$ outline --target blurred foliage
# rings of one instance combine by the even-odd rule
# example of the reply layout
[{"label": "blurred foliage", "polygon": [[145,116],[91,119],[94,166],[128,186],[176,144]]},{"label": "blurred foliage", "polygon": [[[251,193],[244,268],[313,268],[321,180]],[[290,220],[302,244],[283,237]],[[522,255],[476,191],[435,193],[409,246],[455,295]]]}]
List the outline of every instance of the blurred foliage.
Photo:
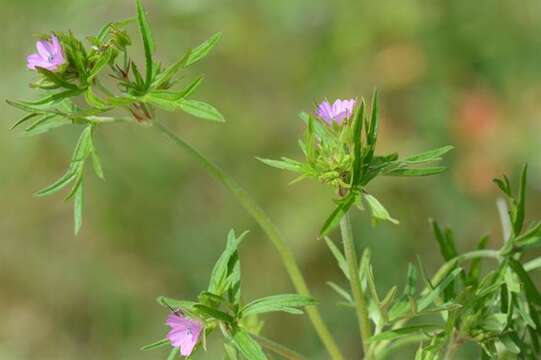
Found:
[{"label": "blurred foliage", "polygon": [[[398,151],[404,155],[444,144],[455,145],[445,174],[413,182],[390,178],[371,189],[401,223],[398,227],[385,223],[373,229],[364,215],[355,217],[355,231],[363,246],[372,247],[375,272],[382,288],[388,289],[391,283],[402,283],[408,264],[418,253],[428,268],[434,269],[440,260],[427,220],[430,216],[455,227],[460,248],[473,248],[479,233],[491,232],[495,241],[501,237],[495,203],[497,190],[490,180],[504,172],[517,175],[523,160],[531,163],[528,213],[535,218],[541,211],[540,199],[541,81],[541,5],[538,1],[484,0],[425,1],[421,0],[349,1],[147,0],[146,4],[158,43],[157,55],[166,62],[174,61],[181,50],[221,30],[225,34],[215,53],[192,70],[207,76],[199,94],[221,110],[229,122],[211,125],[180,114],[162,114],[168,123],[239,179],[263,204],[288,239],[321,303],[320,307],[343,346],[353,353],[358,347],[354,319],[347,309],[333,306],[336,298],[324,281],[339,281],[340,274],[324,243],[315,239],[323,219],[333,209],[330,190],[309,182],[293,187],[286,185],[291,178],[259,163],[254,157],[299,156],[295,140],[304,129],[296,113],[311,110],[315,100],[367,94],[378,86],[382,103],[381,152]],[[0,256],[0,359],[155,359],[156,353],[141,353],[138,348],[168,329],[163,325],[166,313],[154,304],[156,294],[193,298],[206,283],[213,262],[223,247],[224,235],[230,227],[252,231],[240,250],[243,259],[244,293],[248,299],[292,290],[274,252],[257,227],[223,189],[163,138],[138,126],[118,126],[95,139],[107,175],[105,185],[94,179],[88,182],[86,225],[77,239],[72,235],[71,206],[55,197],[37,200],[30,195],[62,174],[78,134],[69,128],[31,141],[7,131],[19,113],[2,102],[2,130],[0,136],[0,226],[2,237]],[[67,28],[81,35],[94,34],[101,24],[135,14],[133,1],[67,0],[0,0],[2,22],[0,68],[0,98],[26,98],[31,93],[27,86],[34,76],[25,68],[24,56],[34,51],[34,34]],[[327,358],[308,324],[284,315],[268,320],[265,334],[317,359]],[[217,359],[222,352],[209,341],[209,351],[197,358]]]}]

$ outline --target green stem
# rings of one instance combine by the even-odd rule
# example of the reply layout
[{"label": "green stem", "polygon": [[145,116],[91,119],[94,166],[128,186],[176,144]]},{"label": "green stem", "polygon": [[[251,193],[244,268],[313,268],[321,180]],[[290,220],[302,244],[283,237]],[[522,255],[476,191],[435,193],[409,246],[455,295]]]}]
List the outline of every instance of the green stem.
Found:
[{"label": "green stem", "polygon": [[[310,292],[307,286],[299,267],[277,228],[271,221],[263,210],[239,184],[197,150],[166,127],[158,122],[154,122],[154,127],[169,138],[208,171],[211,175],[225,186],[235,197],[243,207],[256,221],[261,227],[273,244],[277,251],[289,276],[297,292],[302,295],[311,296]],[[317,308],[313,306],[308,306],[306,311],[316,331],[327,350],[332,360],[343,360],[344,358],[339,349],[333,337],[323,321]]]},{"label": "green stem", "polygon": [[444,360],[450,360],[454,359],[454,356],[459,347],[459,343],[456,338],[454,334],[453,334],[447,346],[447,349],[444,356]]},{"label": "green stem", "polygon": [[356,253],[349,212],[347,212],[342,218],[340,222],[341,232],[345,255],[348,266],[348,270],[351,290],[353,295],[357,317],[363,348],[366,354],[366,359],[370,359],[371,355],[368,349],[368,339],[371,335],[371,327],[368,315],[368,310],[365,298],[365,296],[361,287],[358,268],[358,258]]},{"label": "green stem", "polygon": [[305,360],[305,357],[290,349],[282,345],[264,337],[255,334],[251,334],[257,341],[260,345],[269,350],[279,355],[288,360]]}]

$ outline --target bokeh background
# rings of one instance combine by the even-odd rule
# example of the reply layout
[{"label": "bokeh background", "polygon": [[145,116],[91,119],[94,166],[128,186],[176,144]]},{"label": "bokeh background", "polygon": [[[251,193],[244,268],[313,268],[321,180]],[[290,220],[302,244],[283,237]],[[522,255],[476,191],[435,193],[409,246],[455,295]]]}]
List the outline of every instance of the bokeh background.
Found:
[{"label": "bokeh background", "polygon": [[[371,226],[364,213],[355,214],[355,232],[361,246],[373,249],[375,271],[381,290],[403,283],[406,267],[418,254],[429,270],[442,262],[426,221],[430,216],[454,227],[460,250],[472,249],[482,233],[492,233],[491,246],[499,246],[501,238],[495,203],[498,194],[490,179],[505,172],[515,179],[524,160],[530,162],[528,220],[540,217],[541,61],[541,3],[536,0],[456,0],[450,1],[406,0],[361,1],[267,0],[146,0],[159,57],[167,64],[214,32],[223,30],[224,38],[214,52],[185,76],[205,75],[206,79],[196,96],[217,106],[229,121],[225,124],[212,124],[181,114],[159,114],[168,124],[235,176],[263,205],[285,235],[318,299],[326,320],[351,360],[358,349],[356,324],[352,311],[335,305],[339,298],[324,284],[328,280],[344,283],[326,246],[316,239],[317,231],[332,208],[332,191],[310,181],[290,186],[291,175],[261,165],[254,157],[301,156],[296,141],[304,129],[296,113],[311,110],[314,102],[324,98],[369,96],[374,86],[381,90],[383,118],[380,151],[407,154],[451,143],[457,149],[445,159],[450,171],[437,177],[421,179],[384,178],[369,188],[402,224]],[[164,359],[165,351],[142,353],[138,347],[164,336],[166,311],[153,301],[159,295],[190,299],[205,287],[212,265],[221,251],[228,228],[252,231],[241,250],[245,299],[293,290],[276,254],[260,230],[224,189],[170,143],[151,129],[130,125],[106,127],[98,131],[96,142],[104,164],[106,182],[90,178],[86,187],[85,223],[80,237],[73,236],[71,204],[59,195],[37,200],[32,193],[56,179],[66,169],[79,129],[66,128],[30,139],[8,129],[21,114],[1,101],[0,108],[0,359]],[[0,99],[38,97],[27,85],[35,76],[25,68],[24,56],[34,51],[35,33],[69,29],[82,37],[96,33],[103,23],[134,15],[133,0],[0,0]],[[286,314],[266,317],[265,334],[319,360],[327,358],[307,319]],[[196,354],[195,359],[220,359],[222,349],[218,338],[210,338],[208,352]]]}]

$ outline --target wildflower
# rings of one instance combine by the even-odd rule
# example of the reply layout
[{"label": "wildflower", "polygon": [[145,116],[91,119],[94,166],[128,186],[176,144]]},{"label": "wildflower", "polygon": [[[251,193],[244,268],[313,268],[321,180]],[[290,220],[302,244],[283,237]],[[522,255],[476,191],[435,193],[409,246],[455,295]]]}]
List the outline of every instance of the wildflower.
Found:
[{"label": "wildflower", "polygon": [[172,346],[179,348],[182,356],[189,356],[192,352],[199,339],[203,326],[199,321],[192,320],[174,312],[167,317],[166,324],[172,328],[167,335],[167,339],[170,341]]},{"label": "wildflower", "polygon": [[38,41],[36,44],[37,53],[32,54],[27,57],[27,67],[32,70],[35,70],[37,66],[51,71],[55,71],[59,69],[60,66],[66,63],[64,52],[62,47],[57,37],[53,34],[49,41],[43,40]]},{"label": "wildflower", "polygon": [[316,115],[330,125],[334,122],[339,125],[346,119],[350,118],[353,114],[353,110],[357,102],[354,99],[346,100],[337,99],[332,105],[326,100],[319,104],[317,108]]}]

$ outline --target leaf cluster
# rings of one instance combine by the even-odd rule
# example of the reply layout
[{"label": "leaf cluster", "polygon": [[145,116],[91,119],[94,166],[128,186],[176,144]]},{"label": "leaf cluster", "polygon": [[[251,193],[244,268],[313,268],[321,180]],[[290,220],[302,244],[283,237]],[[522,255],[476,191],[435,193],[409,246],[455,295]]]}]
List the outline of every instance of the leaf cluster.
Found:
[{"label": "leaf cluster", "polygon": [[[201,60],[210,53],[221,37],[221,33],[216,33],[199,45],[187,51],[178,61],[167,67],[162,66],[154,57],[154,43],[149,24],[141,0],[137,0],[137,16],[108,24],[101,28],[97,35],[88,37],[86,45],[71,32],[54,34],[59,38],[67,62],[54,72],[40,67],[36,68],[39,78],[30,85],[46,94],[37,100],[7,100],[9,104],[25,112],[25,116],[15,123],[12,129],[24,126],[23,135],[38,135],[66,125],[78,125],[84,128],[81,139],[89,137],[84,133],[92,133],[97,126],[109,123],[132,121],[143,124],[151,124],[156,108],[171,111],[180,110],[201,119],[222,122],[224,118],[217,109],[208,103],[190,98],[201,83],[203,78],[199,77],[177,89],[178,73]],[[73,160],[66,174],[38,194],[43,195],[51,194],[61,189],[72,181],[77,180],[75,188],[67,197],[75,199],[75,231],[79,232],[82,216],[82,198],[84,159],[75,165]],[[145,71],[143,76],[136,63],[129,55],[129,48],[132,42],[125,28],[133,23],[137,23],[140,33],[145,55]],[[94,146],[90,141],[92,149],[89,154],[100,178],[104,178]],[[71,158],[76,159],[81,158],[77,145]],[[125,111],[129,116],[117,116],[117,109]],[[110,83],[112,78],[112,88],[106,86],[106,79]]]},{"label": "leaf cluster", "polygon": [[[374,334],[370,339],[369,351],[378,359],[406,344],[418,344],[416,359],[423,360],[443,359],[445,354],[467,342],[478,344],[483,359],[500,358],[532,359],[540,357],[541,324],[539,318],[541,306],[541,295],[529,273],[541,265],[541,257],[525,263],[522,259],[532,248],[541,245],[541,235],[539,221],[524,229],[525,207],[525,191],[527,167],[523,170],[517,197],[513,197],[509,181],[505,178],[495,181],[506,197],[509,208],[509,223],[512,229],[499,250],[486,249],[490,236],[482,236],[475,250],[460,254],[457,248],[452,230],[448,228],[442,228],[434,221],[430,221],[444,263],[433,277],[428,276],[420,260],[418,266],[409,264],[405,286],[400,296],[397,287],[393,287],[383,297],[378,293],[370,261],[370,252],[366,250],[359,263],[359,276],[369,304],[370,317],[374,328]],[[346,261],[340,250],[329,238],[325,239],[345,276],[349,278]],[[350,293],[335,283],[328,283],[341,297],[343,305],[354,306]],[[417,291],[419,276],[423,282],[422,291]],[[489,259],[492,264],[484,264]]]},{"label": "leaf cluster", "polygon": [[[191,317],[202,320],[205,325],[205,337],[216,329],[221,330],[225,340],[226,352],[230,359],[237,359],[239,355],[248,360],[268,359],[266,355],[254,337],[260,332],[263,324],[256,318],[260,314],[275,312],[283,312],[293,314],[303,314],[302,307],[316,305],[315,299],[306,296],[295,294],[288,294],[274,295],[254,300],[244,304],[241,298],[241,273],[239,260],[238,247],[245,236],[246,232],[237,237],[232,229],[228,235],[225,249],[215,264],[210,277],[208,288],[199,294],[197,301],[187,301],[161,296],[157,299],[159,304],[175,312],[181,312]],[[168,344],[168,340],[164,339],[144,347],[145,350],[157,348]]]},{"label": "leaf cluster", "polygon": [[320,232],[322,236],[327,234],[335,227],[346,212],[354,205],[363,210],[363,201],[370,210],[373,222],[384,221],[397,222],[374,196],[368,193],[366,186],[378,176],[390,176],[413,177],[434,175],[444,171],[445,167],[428,165],[442,159],[443,155],[452,149],[450,145],[401,159],[397,153],[385,155],[376,155],[376,148],[380,118],[378,95],[374,91],[370,112],[362,97],[353,116],[340,124],[334,123],[330,125],[311,114],[301,113],[300,117],[306,125],[303,139],[298,141],[305,158],[304,162],[283,157],[279,160],[258,159],[267,165],[299,174],[292,183],[308,178],[313,178],[336,189],[338,194],[335,209],[327,219]]}]

